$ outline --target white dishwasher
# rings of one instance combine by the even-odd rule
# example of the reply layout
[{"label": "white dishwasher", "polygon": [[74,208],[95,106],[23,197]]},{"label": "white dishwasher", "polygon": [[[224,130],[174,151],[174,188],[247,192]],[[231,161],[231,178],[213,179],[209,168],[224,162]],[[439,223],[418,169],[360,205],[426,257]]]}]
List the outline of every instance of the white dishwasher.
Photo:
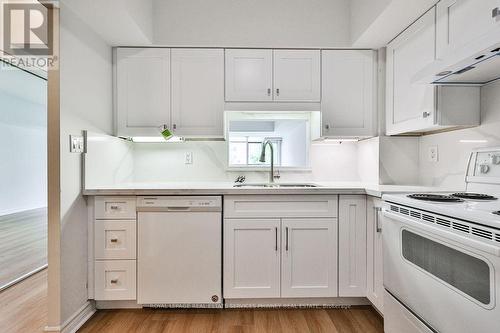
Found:
[{"label": "white dishwasher", "polygon": [[146,196],[137,198],[137,209],[138,213],[137,222],[137,244],[138,248],[137,261],[137,286],[137,302],[145,306],[160,307],[221,307],[222,273],[221,261],[222,253],[222,202],[221,197],[213,196]]}]

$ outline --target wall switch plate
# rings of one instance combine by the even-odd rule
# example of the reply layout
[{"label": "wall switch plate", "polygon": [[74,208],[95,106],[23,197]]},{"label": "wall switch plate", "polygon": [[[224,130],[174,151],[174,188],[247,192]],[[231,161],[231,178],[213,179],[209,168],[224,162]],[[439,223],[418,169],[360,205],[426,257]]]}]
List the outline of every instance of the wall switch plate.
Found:
[{"label": "wall switch plate", "polygon": [[73,153],[83,153],[84,151],[84,137],[82,136],[70,135],[70,152]]},{"label": "wall switch plate", "polygon": [[186,152],[185,155],[185,164],[192,164],[193,162],[193,153],[191,152]]},{"label": "wall switch plate", "polygon": [[434,163],[438,162],[439,157],[438,154],[438,146],[430,146],[428,149],[428,161]]}]

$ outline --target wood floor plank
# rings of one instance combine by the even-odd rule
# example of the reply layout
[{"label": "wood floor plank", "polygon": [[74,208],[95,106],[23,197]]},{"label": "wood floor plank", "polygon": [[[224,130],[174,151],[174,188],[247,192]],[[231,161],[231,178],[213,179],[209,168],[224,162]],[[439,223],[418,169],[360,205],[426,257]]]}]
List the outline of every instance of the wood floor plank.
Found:
[{"label": "wood floor plank", "polygon": [[41,333],[46,325],[47,317],[47,271],[43,270],[27,279],[1,292],[0,293],[0,331],[12,333]]},{"label": "wood floor plank", "polygon": [[45,209],[41,209],[33,211],[5,216],[0,217],[0,286],[5,285],[14,280],[43,266],[47,263],[47,213]]},{"label": "wood floor plank", "polygon": [[304,333],[320,333],[324,332],[339,333],[383,333],[383,321],[371,307],[365,306],[348,309],[227,309],[221,310],[199,309],[182,310],[170,309],[109,310],[99,311],[80,329],[80,333],[133,333],[139,332],[156,333],[277,333],[299,332]]}]

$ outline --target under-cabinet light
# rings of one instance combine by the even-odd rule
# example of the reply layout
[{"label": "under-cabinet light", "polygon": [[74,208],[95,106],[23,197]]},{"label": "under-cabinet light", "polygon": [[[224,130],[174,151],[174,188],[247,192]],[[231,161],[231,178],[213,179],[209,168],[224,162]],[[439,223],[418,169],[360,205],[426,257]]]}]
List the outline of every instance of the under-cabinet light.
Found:
[{"label": "under-cabinet light", "polygon": [[488,141],[489,140],[480,139],[478,140],[459,140],[460,143],[487,143]]},{"label": "under-cabinet light", "polygon": [[172,137],[167,140],[163,137],[160,136],[156,137],[133,137],[131,138],[133,142],[140,143],[176,143],[183,142],[185,141],[183,137]]}]

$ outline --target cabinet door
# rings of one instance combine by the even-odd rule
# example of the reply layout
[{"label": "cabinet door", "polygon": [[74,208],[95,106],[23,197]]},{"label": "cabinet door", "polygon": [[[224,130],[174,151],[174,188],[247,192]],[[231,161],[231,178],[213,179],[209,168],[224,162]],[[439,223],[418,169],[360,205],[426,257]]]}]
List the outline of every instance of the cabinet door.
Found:
[{"label": "cabinet door", "polygon": [[343,195],[339,197],[339,263],[338,267],[339,273],[339,297],[366,297],[366,197],[361,195]]},{"label": "cabinet door", "polygon": [[347,136],[368,137],[376,135],[376,130],[375,79],[375,52],[368,50],[324,50],[322,54],[322,99],[321,103],[322,119],[322,136],[346,137]]},{"label": "cabinet door", "polygon": [[412,83],[413,76],[426,65],[434,61],[435,47],[435,7],[425,14],[387,46],[387,85],[386,108],[387,134],[392,135],[417,131],[432,127],[436,122],[435,103],[435,86]]},{"label": "cabinet door", "polygon": [[224,298],[280,298],[280,219],[225,219],[224,224]]},{"label": "cabinet door", "polygon": [[491,16],[494,9],[500,7],[500,0],[442,0],[436,5],[437,11],[437,29],[436,52],[437,58],[441,59],[453,53],[457,48],[465,46],[476,39],[486,34],[490,31],[500,26],[500,19],[496,19]]},{"label": "cabinet door", "polygon": [[163,125],[169,126],[170,122],[170,49],[162,48],[117,48],[116,83],[117,136],[134,136],[159,136],[159,128]]},{"label": "cabinet door", "polygon": [[274,100],[281,101],[303,101],[320,102],[320,50],[274,50]]},{"label": "cabinet door", "polygon": [[272,94],[272,50],[265,50],[261,49],[257,50],[247,49],[226,49],[225,54],[225,93],[226,101],[270,101],[273,99]]},{"label": "cabinet door", "polygon": [[337,297],[337,219],[282,219],[282,272],[281,297]]},{"label": "cabinet door", "polygon": [[383,294],[384,290],[383,283],[382,244],[382,235],[381,216],[382,201],[376,198],[370,197],[367,201],[367,297],[378,310],[383,314]]},{"label": "cabinet door", "polygon": [[222,49],[172,49],[172,128],[175,134],[182,136],[210,136],[223,137],[224,87],[224,55]]}]

